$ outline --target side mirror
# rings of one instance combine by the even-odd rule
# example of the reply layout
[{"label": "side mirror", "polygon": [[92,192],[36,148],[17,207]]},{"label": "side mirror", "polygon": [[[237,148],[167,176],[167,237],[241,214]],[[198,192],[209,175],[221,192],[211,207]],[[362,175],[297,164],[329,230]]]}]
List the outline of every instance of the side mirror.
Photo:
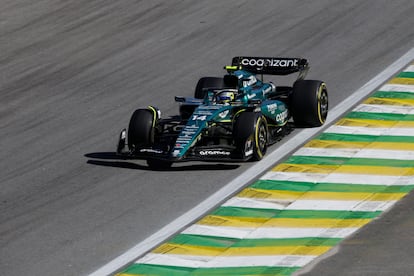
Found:
[{"label": "side mirror", "polygon": [[177,102],[181,102],[182,103],[186,101],[185,98],[186,97],[180,96],[175,96],[175,101]]}]

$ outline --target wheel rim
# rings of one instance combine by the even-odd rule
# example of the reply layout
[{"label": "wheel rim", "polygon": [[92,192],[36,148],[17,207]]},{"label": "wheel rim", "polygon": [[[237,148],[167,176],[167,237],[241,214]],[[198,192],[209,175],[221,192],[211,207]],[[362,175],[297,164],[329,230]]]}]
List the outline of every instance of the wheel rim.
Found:
[{"label": "wheel rim", "polygon": [[259,132],[259,138],[258,136],[260,150],[263,151],[265,149],[266,145],[266,136],[267,138],[265,127],[264,125],[261,125]]},{"label": "wheel rim", "polygon": [[325,86],[321,86],[321,88],[318,101],[319,117],[321,123],[324,123],[326,119],[328,111],[328,95]]},{"label": "wheel rim", "polygon": [[258,127],[256,135],[256,139],[257,153],[258,154],[260,158],[265,154],[267,145],[267,131],[266,126],[263,122],[262,119],[259,119],[258,123]]}]

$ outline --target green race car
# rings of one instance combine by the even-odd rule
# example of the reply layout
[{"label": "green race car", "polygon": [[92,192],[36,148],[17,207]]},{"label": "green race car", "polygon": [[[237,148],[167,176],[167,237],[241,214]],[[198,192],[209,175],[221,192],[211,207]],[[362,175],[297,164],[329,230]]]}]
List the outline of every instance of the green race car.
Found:
[{"label": "green race car", "polygon": [[[309,67],[305,58],[234,57],[231,66],[226,66],[227,73],[223,78],[213,77],[204,77],[199,80],[196,86],[194,97],[174,97],[180,106],[179,115],[161,119],[161,111],[152,106],[135,110],[130,120],[128,130],[122,129],[117,148],[117,153],[131,159],[145,159],[152,169],[169,168],[173,162],[196,160],[209,161],[241,161],[262,159],[268,147],[282,138],[292,125],[304,127],[318,127],[324,124],[328,113],[328,95],[326,85],[323,81],[304,79]],[[263,75],[288,75],[296,72],[300,74],[292,86],[277,86],[271,82],[263,82]]]}]

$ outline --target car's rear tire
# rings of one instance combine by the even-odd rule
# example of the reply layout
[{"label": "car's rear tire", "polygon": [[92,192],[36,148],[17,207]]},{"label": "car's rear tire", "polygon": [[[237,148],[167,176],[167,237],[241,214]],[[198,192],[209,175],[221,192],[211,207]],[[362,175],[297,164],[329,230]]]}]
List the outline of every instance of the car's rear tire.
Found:
[{"label": "car's rear tire", "polygon": [[326,85],[324,82],[316,80],[297,80],[293,86],[293,92],[290,97],[292,117],[296,125],[307,127],[319,127],[325,123],[328,112],[328,95]]},{"label": "car's rear tire", "polygon": [[156,119],[152,111],[148,109],[136,109],[130,119],[128,130],[128,146],[131,151],[144,147],[152,146],[154,142],[154,120]]},{"label": "car's rear tire", "polygon": [[251,112],[247,112],[247,111],[240,114],[236,119],[234,123],[233,130],[234,139],[236,146],[241,152],[243,157],[247,157],[251,155],[253,160],[257,161],[262,159],[266,153],[268,144],[268,128],[266,120],[260,113]]},{"label": "car's rear tire", "polygon": [[195,90],[194,97],[198,99],[204,99],[206,90],[202,90],[205,88],[221,88],[225,87],[224,80],[223,78],[217,77],[202,77],[204,78],[200,78],[196,86]]}]

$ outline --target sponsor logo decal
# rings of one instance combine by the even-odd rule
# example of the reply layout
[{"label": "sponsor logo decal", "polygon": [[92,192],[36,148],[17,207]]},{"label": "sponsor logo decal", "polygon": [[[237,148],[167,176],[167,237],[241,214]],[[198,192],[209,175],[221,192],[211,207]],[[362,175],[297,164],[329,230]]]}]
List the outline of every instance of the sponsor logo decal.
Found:
[{"label": "sponsor logo decal", "polygon": [[207,117],[206,115],[193,115],[192,119],[191,120],[195,121],[199,120],[200,121],[204,121],[208,118]]},{"label": "sponsor logo decal", "polygon": [[229,110],[225,110],[227,111],[224,111],[220,113],[219,112],[219,117],[223,119],[229,114]]},{"label": "sponsor logo decal", "polygon": [[245,157],[247,157],[253,154],[253,144],[251,140],[247,140],[249,141],[246,141],[245,148]]},{"label": "sponsor logo decal", "polygon": [[184,130],[180,133],[184,136],[192,136],[197,132],[193,131],[190,131]]},{"label": "sponsor logo decal", "polygon": [[140,152],[143,153],[156,153],[160,154],[164,152],[162,150],[150,149],[140,149]]},{"label": "sponsor logo decal", "polygon": [[273,104],[271,104],[267,106],[268,112],[271,112],[269,113],[274,114],[278,107],[279,106],[275,103]]},{"label": "sponsor logo decal", "polygon": [[283,67],[290,67],[297,66],[298,60],[296,59],[274,59],[268,58],[270,59],[264,59],[244,58],[241,62],[242,65],[249,66],[260,66]]},{"label": "sponsor logo decal", "polygon": [[214,155],[212,156],[219,155],[229,156],[231,153],[227,151],[217,150],[200,150],[199,153],[200,155],[205,156]]},{"label": "sponsor logo decal", "polygon": [[283,112],[276,115],[276,120],[279,121],[283,121],[287,118],[288,114],[288,111],[286,110],[284,111]]},{"label": "sponsor logo decal", "polygon": [[187,137],[183,136],[185,137],[180,137],[176,140],[178,144],[179,143],[189,143],[187,142],[191,141],[192,137],[190,136]]},{"label": "sponsor logo decal", "polygon": [[212,115],[213,113],[212,111],[204,110],[199,110],[193,113],[196,115]]},{"label": "sponsor logo decal", "polygon": [[216,110],[221,108],[222,107],[212,106],[199,106],[196,112],[197,113],[199,113],[203,111],[204,110]]},{"label": "sponsor logo decal", "polygon": [[177,126],[173,126],[173,131],[178,132],[182,131],[185,127],[185,125],[175,125]]}]

